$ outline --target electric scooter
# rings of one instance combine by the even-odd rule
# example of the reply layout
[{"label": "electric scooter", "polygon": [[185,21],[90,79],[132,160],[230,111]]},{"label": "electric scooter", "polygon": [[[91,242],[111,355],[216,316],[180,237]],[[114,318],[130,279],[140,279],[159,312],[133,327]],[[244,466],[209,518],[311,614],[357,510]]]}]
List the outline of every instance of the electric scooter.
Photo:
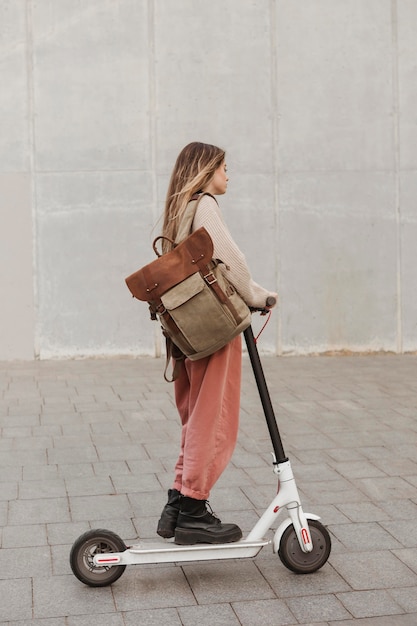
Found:
[{"label": "electric scooter", "polygon": [[[272,549],[288,569],[298,574],[306,574],[316,572],[327,562],[331,549],[331,541],[329,533],[317,515],[303,512],[290,461],[285,455],[252,328],[250,325],[243,333],[273,446],[273,470],[278,480],[277,494],[247,536],[235,543],[215,544],[178,545],[168,540],[127,546],[117,534],[109,530],[93,529],[84,533],[74,542],[70,554],[70,565],[75,576],[87,586],[100,587],[110,585],[120,578],[128,565],[235,559],[255,557],[264,546],[272,545]],[[275,532],[272,540],[265,539],[265,535],[283,510],[287,515]],[[263,315],[270,313],[269,309],[255,309]]]}]

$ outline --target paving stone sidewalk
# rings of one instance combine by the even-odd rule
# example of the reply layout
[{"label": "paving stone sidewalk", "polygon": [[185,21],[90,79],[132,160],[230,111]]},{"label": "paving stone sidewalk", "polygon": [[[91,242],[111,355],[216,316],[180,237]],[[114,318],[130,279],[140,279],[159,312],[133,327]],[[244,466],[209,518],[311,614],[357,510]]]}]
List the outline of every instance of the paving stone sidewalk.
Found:
[{"label": "paving stone sidewalk", "polygon": [[[389,356],[262,358],[287,455],[291,460],[305,511],[319,514],[332,535],[332,551],[328,563],[314,575],[298,576],[287,570],[268,546],[254,559],[129,567],[114,586],[96,589],[83,585],[71,573],[68,557],[73,540],[88,529],[104,527],[115,531],[126,541],[156,539],[155,526],[169,489],[179,441],[179,428],[171,386],[163,381],[163,360],[147,358],[0,363],[0,623],[12,626],[98,626],[194,626],[198,625],[287,626],[314,624],[318,626],[417,626],[417,355]],[[271,447],[249,363],[245,358],[240,435],[232,461],[210,496],[212,508],[226,521],[237,522],[246,533],[275,494],[276,480],[271,468]]]}]

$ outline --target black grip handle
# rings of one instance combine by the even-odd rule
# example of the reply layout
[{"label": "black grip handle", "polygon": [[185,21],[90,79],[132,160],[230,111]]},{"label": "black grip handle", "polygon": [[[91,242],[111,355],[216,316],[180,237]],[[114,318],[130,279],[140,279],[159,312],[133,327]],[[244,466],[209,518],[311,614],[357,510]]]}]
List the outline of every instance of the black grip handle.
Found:
[{"label": "black grip handle", "polygon": [[272,296],[269,296],[266,300],[266,307],[273,307],[276,303],[276,298]]}]

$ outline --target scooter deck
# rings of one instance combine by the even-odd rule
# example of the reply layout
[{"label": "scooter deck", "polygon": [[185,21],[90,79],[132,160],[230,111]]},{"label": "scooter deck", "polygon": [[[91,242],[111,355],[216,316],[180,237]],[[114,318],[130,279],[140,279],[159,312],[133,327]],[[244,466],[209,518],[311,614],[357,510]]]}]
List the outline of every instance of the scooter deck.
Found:
[{"label": "scooter deck", "polygon": [[189,546],[179,545],[173,543],[137,544],[128,547],[126,551],[118,553],[98,554],[94,556],[94,564],[98,566],[163,563],[191,561],[214,560],[255,557],[264,546],[272,543],[268,540],[252,541],[241,540],[233,543],[215,544],[194,544]]}]

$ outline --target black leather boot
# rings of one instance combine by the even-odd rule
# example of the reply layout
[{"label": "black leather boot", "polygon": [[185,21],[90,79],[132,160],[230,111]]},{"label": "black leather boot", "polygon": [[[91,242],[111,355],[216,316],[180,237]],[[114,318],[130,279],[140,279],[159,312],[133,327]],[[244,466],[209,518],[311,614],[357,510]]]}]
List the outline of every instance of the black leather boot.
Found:
[{"label": "black leather boot", "polygon": [[217,544],[222,543],[229,543],[237,541],[242,538],[242,531],[236,524],[223,524],[213,513],[208,511],[205,500],[198,500],[191,498],[182,496],[180,502],[180,512],[178,516],[175,532],[175,544],[188,545],[199,543]]},{"label": "black leather boot", "polygon": [[180,501],[181,495],[179,491],[175,489],[168,490],[168,501],[163,510],[157,528],[157,534],[165,538],[170,538],[174,537],[177,520],[180,509]]}]

